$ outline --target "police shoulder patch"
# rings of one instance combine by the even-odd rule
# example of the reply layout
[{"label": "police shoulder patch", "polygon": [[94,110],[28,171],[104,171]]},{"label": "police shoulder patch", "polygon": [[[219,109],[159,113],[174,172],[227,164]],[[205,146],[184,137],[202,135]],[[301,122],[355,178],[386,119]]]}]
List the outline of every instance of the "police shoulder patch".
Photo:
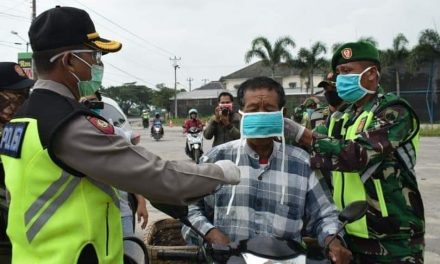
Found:
[{"label": "police shoulder patch", "polygon": [[106,134],[114,134],[115,132],[114,127],[110,124],[103,120],[92,116],[88,116],[87,119],[91,124],[103,133]]},{"label": "police shoulder patch", "polygon": [[12,123],[8,123],[4,126],[3,131],[2,137],[0,143],[0,154],[10,156],[16,158],[20,158],[21,153],[21,149],[25,133],[28,123],[26,122],[14,122]]}]

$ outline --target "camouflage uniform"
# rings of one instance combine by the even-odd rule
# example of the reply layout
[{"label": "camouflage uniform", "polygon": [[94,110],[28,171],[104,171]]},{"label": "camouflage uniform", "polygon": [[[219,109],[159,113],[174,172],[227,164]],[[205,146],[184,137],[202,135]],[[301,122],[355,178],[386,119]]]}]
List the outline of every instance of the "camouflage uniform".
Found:
[{"label": "camouflage uniform", "polygon": [[[363,184],[367,201],[369,206],[366,218],[368,229],[368,239],[352,235],[347,235],[346,241],[355,258],[355,263],[423,263],[424,239],[425,225],[423,204],[414,173],[415,159],[409,167],[397,154],[397,148],[407,141],[410,133],[418,130],[419,124],[414,112],[406,103],[394,96],[377,96],[358,110],[354,104],[348,106],[344,111],[349,117],[345,126],[335,127],[330,133],[329,137],[315,138],[313,144],[314,152],[311,158],[312,167],[318,169],[336,171],[344,173],[356,172],[363,176],[371,167],[373,171]],[[346,140],[341,132],[351,124],[355,122],[363,111],[370,111],[374,113],[370,125],[362,128],[362,121],[356,132],[357,137],[353,140]],[[386,217],[381,211],[376,183],[380,182],[387,211]],[[339,198],[344,208],[344,199],[351,194],[342,190],[339,197],[335,196],[335,203]],[[344,114],[339,111],[331,116]],[[320,133],[326,133],[321,126]],[[349,190],[356,193],[361,190]],[[417,120],[415,125],[412,120]],[[373,107],[378,111],[372,111]]]}]

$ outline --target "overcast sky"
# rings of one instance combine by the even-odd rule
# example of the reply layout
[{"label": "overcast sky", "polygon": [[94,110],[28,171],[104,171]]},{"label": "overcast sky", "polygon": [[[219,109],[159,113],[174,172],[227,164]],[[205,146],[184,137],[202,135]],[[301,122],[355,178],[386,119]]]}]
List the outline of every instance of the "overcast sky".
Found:
[{"label": "overcast sky", "polygon": [[[122,51],[104,57],[105,68],[104,86],[117,85],[132,81],[152,87],[159,83],[165,83],[172,87],[174,83],[174,72],[170,58],[174,56],[180,57],[177,79],[182,88],[188,88],[188,77],[194,78],[192,87],[196,88],[203,84],[202,79],[216,80],[245,66],[244,55],[254,38],[261,35],[266,37],[272,42],[282,36],[290,36],[297,44],[292,53],[296,54],[300,47],[309,47],[316,41],[323,41],[330,48],[333,43],[351,41],[363,36],[373,36],[378,42],[381,49],[390,47],[393,39],[399,32],[404,33],[412,46],[416,44],[421,30],[440,26],[440,0],[336,0],[332,1],[320,0],[185,0],[37,0],[37,15],[55,5],[72,6],[84,9],[90,14],[101,37],[118,40],[123,43]],[[25,51],[25,47],[13,43],[23,41],[9,31],[17,31],[26,40],[31,16],[31,0],[0,0],[0,61],[16,61],[17,52]]]}]

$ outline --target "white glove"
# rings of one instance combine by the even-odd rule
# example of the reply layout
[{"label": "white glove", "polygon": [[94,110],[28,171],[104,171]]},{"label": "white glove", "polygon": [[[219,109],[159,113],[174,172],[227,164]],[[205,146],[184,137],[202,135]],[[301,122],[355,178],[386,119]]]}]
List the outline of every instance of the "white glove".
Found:
[{"label": "white glove", "polygon": [[240,169],[232,161],[228,160],[220,160],[213,163],[219,166],[222,170],[224,175],[225,180],[225,184],[226,183],[234,185],[238,184],[240,181]]},{"label": "white glove", "polygon": [[294,141],[298,143],[300,140],[305,130],[305,127],[290,119],[286,118],[284,118],[284,134],[285,138],[290,138],[294,139]]}]

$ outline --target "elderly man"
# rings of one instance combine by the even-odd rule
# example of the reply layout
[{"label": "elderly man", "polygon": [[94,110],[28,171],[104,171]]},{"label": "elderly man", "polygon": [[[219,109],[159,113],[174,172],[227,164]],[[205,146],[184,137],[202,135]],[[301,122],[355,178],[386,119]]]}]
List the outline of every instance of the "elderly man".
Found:
[{"label": "elderly man", "polygon": [[300,126],[292,121],[289,125],[290,136],[297,138],[304,144],[312,144],[314,151],[311,161],[312,167],[333,171],[332,179],[334,190],[333,196],[337,206],[341,209],[352,201],[366,200],[369,205],[367,215],[346,227],[348,247],[352,250],[356,263],[423,263],[425,223],[422,198],[418,188],[414,169],[418,143],[419,120],[413,109],[407,102],[391,93],[385,95],[379,85],[380,75],[379,51],[367,42],[356,42],[343,44],[334,54],[332,60],[333,71],[337,74],[336,85],[339,97],[350,105],[344,110],[333,114],[325,137],[313,135],[307,128],[303,134]]},{"label": "elderly man", "polygon": [[[304,217],[309,220],[310,233],[317,234],[320,243],[323,247],[336,231],[339,226],[336,207],[332,203],[329,194],[320,184],[309,164],[309,156],[306,152],[299,148],[284,145],[274,141],[274,137],[283,136],[283,120],[282,109],[285,104],[285,96],[283,87],[274,80],[264,77],[259,77],[249,80],[240,85],[237,95],[242,114],[241,125],[241,139],[217,146],[201,159],[205,162],[214,162],[225,159],[235,161],[241,171],[241,183],[235,187],[231,186],[225,186],[216,193],[206,198],[190,208],[189,213],[189,219],[195,227],[204,234],[209,242],[223,244],[234,241],[260,236],[274,236],[289,240],[302,241],[301,232]],[[330,245],[330,255],[335,263],[349,263],[351,253],[342,246],[338,239]],[[195,242],[190,231],[184,227],[183,233],[188,242]]]},{"label": "elderly man", "polygon": [[101,117],[78,102],[79,98],[93,94],[100,88],[104,70],[101,55],[121,50],[121,43],[100,38],[88,13],[83,10],[69,7],[56,7],[41,13],[31,24],[29,35],[34,60],[39,78],[32,93],[15,118],[5,126],[0,148],[6,175],[6,186],[11,194],[7,233],[11,240],[13,248],[13,263],[123,263],[122,231],[118,198],[112,186],[127,191],[140,194],[153,201],[175,204],[185,204],[212,192],[222,183],[237,183],[239,179],[239,169],[229,161],[199,166],[185,162],[164,161],[144,148],[132,145]]}]

